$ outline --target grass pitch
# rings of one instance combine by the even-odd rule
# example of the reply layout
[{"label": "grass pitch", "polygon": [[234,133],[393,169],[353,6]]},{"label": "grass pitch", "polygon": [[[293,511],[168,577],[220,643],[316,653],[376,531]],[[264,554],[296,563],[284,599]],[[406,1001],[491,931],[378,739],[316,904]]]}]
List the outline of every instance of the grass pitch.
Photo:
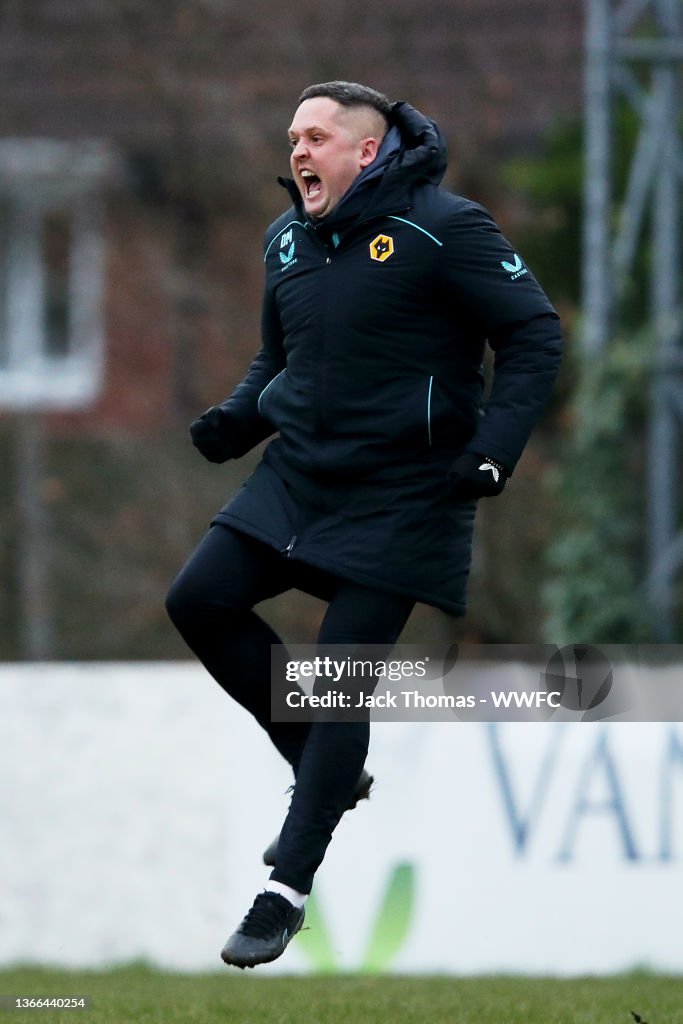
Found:
[{"label": "grass pitch", "polygon": [[683,978],[637,973],[606,978],[565,979],[493,977],[462,978],[359,975],[269,978],[263,970],[243,975],[227,968],[223,973],[183,975],[165,973],[138,965],[104,972],[70,972],[31,968],[0,970],[0,995],[58,996],[75,995],[92,997],[92,1008],[67,1010],[0,1010],[0,1023],[80,1024],[638,1024],[683,1024]]}]

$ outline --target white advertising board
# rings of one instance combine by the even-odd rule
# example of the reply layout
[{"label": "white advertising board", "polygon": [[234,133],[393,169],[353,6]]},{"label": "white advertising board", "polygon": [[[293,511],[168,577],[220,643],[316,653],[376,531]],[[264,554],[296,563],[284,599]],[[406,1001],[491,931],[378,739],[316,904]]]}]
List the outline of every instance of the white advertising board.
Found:
[{"label": "white advertising board", "polygon": [[[668,723],[453,723],[376,722],[367,765],[377,779],[371,800],[343,818],[319,873],[307,914],[308,930],[298,935],[281,960],[263,969],[271,973],[358,969],[461,974],[501,971],[566,975],[611,972],[638,966],[683,971],[683,725]],[[259,857],[286,813],[289,773],[259,728],[195,664],[0,665],[0,962],[98,966],[143,958],[171,970],[222,969],[218,951],[268,877]]]}]

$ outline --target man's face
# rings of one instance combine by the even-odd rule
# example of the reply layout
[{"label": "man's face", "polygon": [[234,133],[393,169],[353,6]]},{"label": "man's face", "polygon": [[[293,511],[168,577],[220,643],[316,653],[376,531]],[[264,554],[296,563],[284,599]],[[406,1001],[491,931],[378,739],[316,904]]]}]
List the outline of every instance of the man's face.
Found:
[{"label": "man's face", "polygon": [[328,97],[314,97],[301,103],[288,130],[292,149],[290,161],[293,176],[301,195],[306,213],[313,218],[322,218],[334,209],[359,173],[375,159],[379,146],[379,140],[371,135],[372,123],[368,121],[367,112],[362,108],[347,108]]}]

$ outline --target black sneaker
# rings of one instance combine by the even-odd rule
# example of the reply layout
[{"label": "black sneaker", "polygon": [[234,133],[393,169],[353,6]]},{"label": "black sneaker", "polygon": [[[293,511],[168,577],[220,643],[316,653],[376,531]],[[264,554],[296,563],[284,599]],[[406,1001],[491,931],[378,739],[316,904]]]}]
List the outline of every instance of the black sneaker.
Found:
[{"label": "black sneaker", "polygon": [[266,891],[257,895],[252,907],[236,931],[230,936],[222,950],[221,957],[225,963],[243,968],[273,961],[281,955],[289,942],[302,926],[305,915],[304,908],[296,908],[280,894]]},{"label": "black sneaker", "polygon": [[[352,799],[347,808],[349,810],[354,809],[360,800],[369,798],[374,779],[364,768],[353,793]],[[266,866],[274,866],[276,862],[278,846],[280,835],[279,832],[263,853],[263,861]]]}]

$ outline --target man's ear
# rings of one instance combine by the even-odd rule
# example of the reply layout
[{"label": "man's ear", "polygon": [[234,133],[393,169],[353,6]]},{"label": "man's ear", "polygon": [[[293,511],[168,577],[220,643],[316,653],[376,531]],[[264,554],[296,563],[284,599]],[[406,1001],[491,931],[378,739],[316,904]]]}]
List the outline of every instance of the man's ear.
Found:
[{"label": "man's ear", "polygon": [[361,168],[365,168],[375,160],[380,146],[379,140],[374,137],[368,137],[361,140],[360,163]]}]

